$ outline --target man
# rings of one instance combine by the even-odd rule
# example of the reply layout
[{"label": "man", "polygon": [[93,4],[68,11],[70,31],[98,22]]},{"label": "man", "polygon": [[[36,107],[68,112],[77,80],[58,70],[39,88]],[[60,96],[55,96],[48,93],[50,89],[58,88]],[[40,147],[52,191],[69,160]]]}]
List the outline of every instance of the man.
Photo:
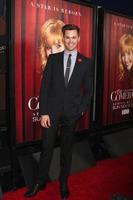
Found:
[{"label": "man", "polygon": [[41,124],[44,129],[43,143],[42,148],[41,157],[40,155],[39,173],[37,183],[30,190],[26,192],[25,196],[30,197],[35,195],[42,189],[46,187],[46,181],[54,147],[55,140],[57,135],[57,131],[59,126],[61,127],[61,135],[60,133],[61,140],[60,177],[59,176],[60,188],[60,193],[63,200],[69,197],[68,179],[70,172],[72,156],[72,151],[74,135],[74,129],[76,121],[88,110],[91,101],[92,93],[92,72],[90,62],[90,60],[77,52],[77,45],[80,40],[79,31],[80,31],[78,27],[71,24],[67,24],[62,29],[63,33],[65,49],[63,52],[55,54],[49,56],[46,68],[44,72],[42,81],[41,85],[40,96],[40,106]]}]

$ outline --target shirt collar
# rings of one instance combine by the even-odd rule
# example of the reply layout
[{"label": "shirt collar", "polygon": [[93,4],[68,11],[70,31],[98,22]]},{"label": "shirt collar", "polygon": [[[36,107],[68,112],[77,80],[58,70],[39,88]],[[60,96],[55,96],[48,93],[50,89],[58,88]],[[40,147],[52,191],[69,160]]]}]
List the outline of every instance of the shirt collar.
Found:
[{"label": "shirt collar", "polygon": [[65,49],[64,52],[65,56],[66,55],[72,54],[70,55],[75,56],[77,55],[77,50],[71,51],[69,51]]}]

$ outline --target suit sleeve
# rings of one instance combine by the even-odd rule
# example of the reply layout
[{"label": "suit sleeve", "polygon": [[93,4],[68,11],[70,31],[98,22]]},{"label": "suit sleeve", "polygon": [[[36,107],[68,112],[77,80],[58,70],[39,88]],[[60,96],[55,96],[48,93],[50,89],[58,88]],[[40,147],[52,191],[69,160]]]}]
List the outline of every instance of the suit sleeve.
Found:
[{"label": "suit sleeve", "polygon": [[82,113],[86,112],[89,108],[91,104],[91,101],[93,93],[93,73],[92,66],[92,62],[91,60],[87,60],[86,64],[87,66],[87,71],[86,71],[83,84],[84,90],[81,103],[79,112]]},{"label": "suit sleeve", "polygon": [[47,115],[48,113],[48,108],[47,104],[48,100],[48,94],[50,91],[50,86],[52,74],[52,55],[50,55],[47,61],[47,63],[45,69],[43,73],[43,76],[41,81],[40,94],[40,99],[39,112],[40,116],[43,115]]}]

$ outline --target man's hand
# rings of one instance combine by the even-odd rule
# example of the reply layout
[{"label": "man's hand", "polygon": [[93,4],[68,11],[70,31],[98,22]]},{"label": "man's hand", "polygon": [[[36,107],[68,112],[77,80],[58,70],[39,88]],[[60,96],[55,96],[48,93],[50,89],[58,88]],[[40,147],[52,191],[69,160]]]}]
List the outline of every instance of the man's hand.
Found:
[{"label": "man's hand", "polygon": [[51,126],[50,119],[49,115],[42,115],[41,118],[41,126],[47,128],[49,128]]}]

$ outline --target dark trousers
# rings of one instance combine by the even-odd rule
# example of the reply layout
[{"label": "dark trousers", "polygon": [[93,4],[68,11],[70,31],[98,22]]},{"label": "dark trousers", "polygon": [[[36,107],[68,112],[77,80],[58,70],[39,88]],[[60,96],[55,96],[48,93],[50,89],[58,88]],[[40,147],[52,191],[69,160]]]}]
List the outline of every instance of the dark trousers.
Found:
[{"label": "dark trousers", "polygon": [[59,179],[61,184],[65,182],[67,182],[68,177],[70,173],[72,157],[72,150],[74,138],[74,134],[75,120],[71,119],[70,119],[64,115],[60,115],[59,117],[53,120],[51,120],[51,124],[50,128],[44,128],[43,142],[42,147],[42,151],[40,155],[39,171],[38,182],[41,184],[45,183],[47,179],[49,169],[52,158],[54,147],[55,141],[57,137],[58,131],[59,126],[61,125],[61,129],[60,136],[61,140],[60,167],[60,175]]}]

